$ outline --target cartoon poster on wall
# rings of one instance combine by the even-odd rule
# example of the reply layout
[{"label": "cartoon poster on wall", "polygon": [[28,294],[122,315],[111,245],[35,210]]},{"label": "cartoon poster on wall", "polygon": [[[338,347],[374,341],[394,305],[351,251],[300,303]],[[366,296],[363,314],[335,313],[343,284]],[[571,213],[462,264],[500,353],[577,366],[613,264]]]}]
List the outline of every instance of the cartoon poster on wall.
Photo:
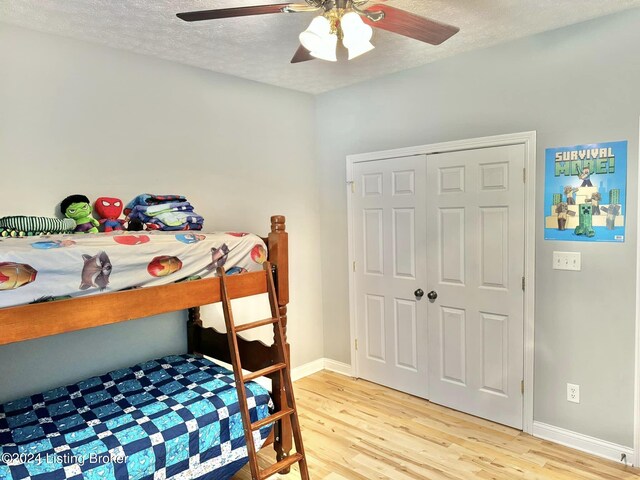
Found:
[{"label": "cartoon poster on wall", "polygon": [[604,242],[624,242],[625,236],[626,210],[627,141],[613,142],[546,149],[545,172],[545,240]]}]

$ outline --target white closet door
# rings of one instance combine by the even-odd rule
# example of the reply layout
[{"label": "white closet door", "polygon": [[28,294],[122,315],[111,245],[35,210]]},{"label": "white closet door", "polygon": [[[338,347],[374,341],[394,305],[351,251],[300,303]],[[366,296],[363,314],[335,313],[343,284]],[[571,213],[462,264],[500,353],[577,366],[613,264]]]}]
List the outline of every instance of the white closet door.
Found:
[{"label": "white closet door", "polygon": [[524,212],[523,166],[525,154],[523,144],[431,155],[427,159],[427,205],[428,231],[427,246],[429,295],[436,298],[428,300],[429,399],[433,402],[520,429],[522,428],[523,328]]},{"label": "white closet door", "polygon": [[358,163],[354,165],[353,224],[356,267],[356,319],[358,348],[357,352],[358,374],[362,378],[422,397],[427,397],[427,351],[426,298],[420,298],[420,290],[426,287],[426,161],[425,156],[410,157]]}]

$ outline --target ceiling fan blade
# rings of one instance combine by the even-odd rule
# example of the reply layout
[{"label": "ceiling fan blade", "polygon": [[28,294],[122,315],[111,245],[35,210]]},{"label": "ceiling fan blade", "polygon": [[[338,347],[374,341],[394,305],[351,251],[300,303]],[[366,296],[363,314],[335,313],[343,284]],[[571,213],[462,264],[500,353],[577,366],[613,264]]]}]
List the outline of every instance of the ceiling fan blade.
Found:
[{"label": "ceiling fan blade", "polygon": [[291,63],[294,64],[312,60],[316,60],[307,49],[302,45],[300,45],[296,52],[291,60]]},{"label": "ceiling fan blade", "polygon": [[291,3],[280,3],[274,4],[254,6],[228,8],[189,12],[178,13],[176,17],[188,22],[226,18],[258,15],[280,13],[291,13],[311,11],[317,10],[317,8],[307,5]]},{"label": "ceiling fan blade", "polygon": [[389,31],[412,38],[427,43],[434,45],[439,45],[458,32],[460,28],[428,19],[390,6],[377,4],[365,9],[369,12],[383,12],[385,17],[376,22],[373,21],[364,16],[362,18],[364,22],[373,27]]}]

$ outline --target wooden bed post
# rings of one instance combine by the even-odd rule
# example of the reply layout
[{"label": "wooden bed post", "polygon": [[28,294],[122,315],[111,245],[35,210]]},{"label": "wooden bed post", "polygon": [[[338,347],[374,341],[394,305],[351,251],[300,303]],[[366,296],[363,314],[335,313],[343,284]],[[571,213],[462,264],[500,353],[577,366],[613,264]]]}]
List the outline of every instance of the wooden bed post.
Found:
[{"label": "wooden bed post", "polygon": [[188,353],[191,354],[200,353],[200,337],[199,331],[196,327],[203,327],[203,325],[200,314],[200,306],[188,308],[187,336],[188,348]]},{"label": "wooden bed post", "polygon": [[[276,276],[275,280],[278,299],[279,312],[284,332],[286,350],[290,358],[290,345],[287,340],[287,306],[289,302],[289,294],[288,233],[286,232],[285,217],[279,215],[271,217],[271,231],[268,236],[269,261],[276,266]],[[279,421],[274,445],[278,462],[288,456],[293,446],[291,420],[287,417]],[[286,395],[283,389],[283,383],[279,374],[272,376],[272,389],[274,393],[274,402],[277,410],[281,410],[281,405],[286,403]],[[281,392],[277,397],[274,392]],[[288,468],[281,473],[288,473]]]},{"label": "wooden bed post", "polygon": [[287,334],[287,306],[289,302],[289,276],[288,253],[288,234],[285,230],[285,216],[271,216],[271,232],[268,237],[269,259],[271,263],[277,266],[276,285],[279,307],[279,311],[285,333],[285,341]]}]

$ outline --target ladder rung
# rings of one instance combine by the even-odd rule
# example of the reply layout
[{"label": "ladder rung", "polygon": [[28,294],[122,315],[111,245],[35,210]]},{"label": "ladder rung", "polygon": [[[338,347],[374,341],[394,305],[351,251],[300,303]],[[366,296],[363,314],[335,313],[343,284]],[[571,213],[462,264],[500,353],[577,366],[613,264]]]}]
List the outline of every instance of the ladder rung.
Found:
[{"label": "ladder rung", "polygon": [[293,409],[289,408],[286,408],[261,420],[251,424],[251,429],[254,431],[258,430],[269,424],[270,424],[286,416],[290,415],[294,413]]},{"label": "ladder rung", "polygon": [[277,463],[265,469],[260,472],[260,479],[263,480],[268,478],[282,470],[293,465],[303,459],[302,454],[296,453],[289,456]]},{"label": "ladder rung", "polygon": [[288,366],[284,363],[276,363],[276,364],[254,372],[252,372],[244,376],[243,377],[243,381],[246,382],[273,373],[277,371],[282,370]]},{"label": "ladder rung", "polygon": [[266,319],[235,326],[236,332],[239,332],[272,324],[276,323],[279,320],[275,318]]}]

